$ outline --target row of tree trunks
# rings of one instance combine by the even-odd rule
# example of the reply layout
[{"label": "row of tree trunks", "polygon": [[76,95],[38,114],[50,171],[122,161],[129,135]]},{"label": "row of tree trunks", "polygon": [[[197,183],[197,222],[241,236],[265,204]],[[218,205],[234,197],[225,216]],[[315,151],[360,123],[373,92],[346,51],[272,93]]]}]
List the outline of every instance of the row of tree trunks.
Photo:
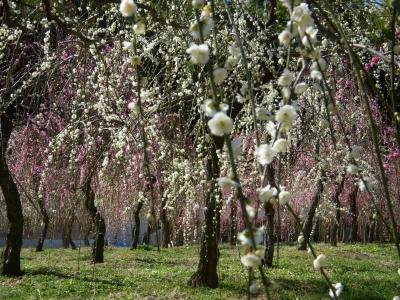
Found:
[{"label": "row of tree trunks", "polygon": [[6,159],[7,146],[13,129],[12,121],[5,115],[0,116],[1,134],[0,165],[0,184],[6,205],[6,211],[9,224],[9,228],[6,240],[6,246],[2,255],[3,259],[2,266],[2,274],[9,276],[18,276],[22,275],[20,264],[20,254],[22,245],[23,225],[23,218],[22,209],[19,192],[8,167]]}]

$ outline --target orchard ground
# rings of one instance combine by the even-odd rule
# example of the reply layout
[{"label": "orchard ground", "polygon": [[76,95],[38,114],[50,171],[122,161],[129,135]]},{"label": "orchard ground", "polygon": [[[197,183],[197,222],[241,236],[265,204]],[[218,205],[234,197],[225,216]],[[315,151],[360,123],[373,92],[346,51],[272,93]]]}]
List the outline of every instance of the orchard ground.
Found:
[{"label": "orchard ground", "polygon": [[[0,299],[245,299],[247,271],[240,263],[238,249],[225,245],[221,246],[219,271],[220,287],[216,289],[200,288],[194,289],[187,286],[186,281],[196,269],[198,257],[198,245],[193,245],[166,249],[162,249],[160,253],[150,247],[142,247],[134,251],[124,248],[108,248],[105,252],[105,263],[94,265],[90,262],[90,248],[83,248],[79,250],[61,249],[47,249],[39,254],[32,249],[23,249],[22,254],[22,266],[26,273],[22,278],[9,278],[0,276]],[[322,244],[316,244],[316,251],[328,255],[328,272],[334,282],[341,282],[346,286],[342,299],[391,299],[400,293],[400,278],[397,274],[398,263],[393,245],[384,244],[342,244],[337,248]],[[275,267],[266,270],[267,274],[273,281],[273,299],[329,299],[327,287],[320,274],[312,269],[312,255],[297,250],[295,245],[283,245],[279,252],[279,261],[275,258]],[[262,295],[257,299],[264,299]]]}]

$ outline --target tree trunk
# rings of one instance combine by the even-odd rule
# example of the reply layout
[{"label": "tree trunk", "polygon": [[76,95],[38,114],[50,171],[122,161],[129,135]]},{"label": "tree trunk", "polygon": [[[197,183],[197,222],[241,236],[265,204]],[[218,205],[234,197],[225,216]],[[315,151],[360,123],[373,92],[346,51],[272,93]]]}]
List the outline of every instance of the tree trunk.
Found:
[{"label": "tree trunk", "polygon": [[43,247],[45,239],[46,239],[49,223],[49,218],[46,210],[41,208],[42,220],[42,229],[41,234],[38,241],[36,248],[36,252],[40,252],[43,251]]},{"label": "tree trunk", "polygon": [[132,232],[132,244],[131,249],[137,249],[139,239],[140,231],[140,211],[143,205],[143,203],[144,202],[140,201],[137,206],[135,211],[134,212],[134,226]]},{"label": "tree trunk", "polygon": [[19,193],[16,185],[9,170],[6,160],[6,152],[10,136],[13,129],[12,122],[7,117],[3,115],[0,120],[1,124],[1,138],[0,161],[0,185],[5,200],[7,217],[9,224],[9,228],[6,240],[6,246],[3,253],[2,272],[3,275],[12,276],[18,276],[22,275],[20,264],[20,254],[22,245],[23,225],[23,216]]},{"label": "tree trunk", "polygon": [[299,245],[298,250],[306,250],[307,248],[307,241],[309,241],[313,226],[313,222],[315,214],[316,209],[319,203],[320,198],[323,191],[323,183],[322,178],[319,178],[317,184],[317,189],[314,194],[312,198],[310,207],[306,218],[303,225],[303,233],[304,241]]},{"label": "tree trunk", "polygon": [[95,241],[92,247],[93,249],[92,254],[92,258],[94,263],[104,263],[104,241],[106,229],[106,226],[103,218],[94,203],[95,197],[94,191],[91,186],[91,177],[89,177],[86,182],[84,187],[85,197],[85,206],[91,217],[95,230]]},{"label": "tree trunk", "polygon": [[[219,227],[217,223],[219,219],[219,210],[217,209],[216,196],[218,192],[215,187],[215,181],[219,176],[220,171],[218,157],[216,153],[216,149],[213,145],[210,152],[211,157],[207,158],[207,172],[208,190],[205,196],[206,211],[205,212],[205,228],[202,236],[202,240],[200,248],[200,256],[197,271],[188,279],[188,284],[193,287],[205,286],[213,288],[218,288],[218,281],[217,268],[219,255],[218,244],[218,233],[217,231]],[[223,144],[223,140],[214,138],[214,141],[218,142],[217,147],[222,149]]]},{"label": "tree trunk", "polygon": [[338,238],[337,236],[338,234],[338,227],[340,223],[340,203],[339,199],[344,187],[345,177],[344,175],[338,186],[333,196],[332,201],[334,203],[336,212],[335,215],[335,219],[333,223],[331,232],[330,237],[330,243],[331,245],[336,247]]},{"label": "tree trunk", "polygon": [[270,202],[266,202],[264,206],[265,213],[266,219],[265,240],[264,239],[265,247],[264,258],[264,262],[268,267],[272,267],[273,262],[274,248],[274,210],[273,206]]},{"label": "tree trunk", "polygon": [[166,200],[164,196],[161,204],[160,219],[162,226],[163,237],[162,242],[162,247],[167,248],[169,247],[171,240],[171,236],[170,224],[168,220],[166,209]]},{"label": "tree trunk", "polygon": [[357,208],[356,201],[358,192],[358,188],[356,185],[351,192],[349,196],[351,219],[351,231],[350,240],[351,242],[355,242],[359,239],[357,237],[358,231],[358,223]]},{"label": "tree trunk", "polygon": [[84,245],[85,246],[90,246],[89,238],[90,232],[91,230],[89,225],[88,228],[85,230],[83,239]]}]

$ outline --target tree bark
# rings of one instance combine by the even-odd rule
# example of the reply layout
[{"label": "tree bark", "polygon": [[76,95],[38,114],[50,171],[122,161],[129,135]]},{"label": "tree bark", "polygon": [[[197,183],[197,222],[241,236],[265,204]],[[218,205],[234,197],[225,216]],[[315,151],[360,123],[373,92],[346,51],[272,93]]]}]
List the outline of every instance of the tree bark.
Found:
[{"label": "tree bark", "polygon": [[213,288],[218,288],[218,279],[217,268],[219,255],[218,244],[218,228],[219,212],[216,201],[216,195],[218,191],[215,187],[215,181],[219,176],[220,171],[218,158],[215,145],[221,150],[223,146],[223,140],[218,138],[214,138],[215,144],[212,144],[210,154],[207,160],[207,179],[209,186],[205,198],[206,209],[205,214],[205,228],[202,236],[202,240],[200,248],[200,256],[197,271],[188,279],[188,284],[193,287],[205,286]]},{"label": "tree bark", "polygon": [[[42,229],[36,248],[36,252],[40,252],[43,251],[43,247],[45,239],[46,239],[49,223],[49,218],[46,210],[44,208],[42,211],[42,207],[41,204],[39,204],[40,206],[42,218]],[[40,200],[39,202],[41,202]]]},{"label": "tree bark", "polygon": [[132,232],[132,244],[131,249],[137,249],[139,239],[140,231],[140,211],[143,205],[143,203],[144,202],[140,201],[137,206],[134,212],[134,226]]},{"label": "tree bark", "polygon": [[351,230],[350,241],[355,243],[358,239],[357,234],[358,236],[358,223],[357,208],[356,201],[358,193],[358,188],[356,185],[351,192],[349,196],[349,200],[351,217]]},{"label": "tree bark", "polygon": [[320,198],[323,191],[323,182],[321,177],[317,182],[317,188],[312,198],[310,207],[307,216],[303,225],[303,233],[304,241],[299,245],[298,250],[307,250],[307,241],[309,241],[313,226],[313,222],[315,214],[316,209],[319,203]]},{"label": "tree bark", "polygon": [[332,229],[330,237],[330,243],[331,245],[336,247],[337,246],[338,234],[338,227],[340,223],[340,203],[339,199],[344,187],[345,177],[344,175],[338,186],[333,196],[332,201],[334,203],[335,207],[335,219],[332,226]]},{"label": "tree bark", "polygon": [[273,205],[269,202],[268,202],[264,204],[264,207],[266,219],[265,239],[264,241],[265,245],[264,260],[264,264],[268,266],[268,267],[272,267],[273,263],[274,247],[274,210]]},{"label": "tree bark", "polygon": [[13,129],[13,125],[10,119],[7,118],[7,115],[3,115],[0,120],[1,124],[1,138],[0,161],[0,184],[6,205],[6,211],[9,224],[9,228],[6,240],[6,246],[3,253],[2,272],[3,275],[12,276],[18,276],[22,275],[20,264],[20,254],[22,245],[23,225],[23,218],[22,209],[19,192],[10,172],[6,160],[6,152],[10,136]]},{"label": "tree bark", "polygon": [[93,250],[92,251],[92,258],[94,263],[104,263],[104,241],[105,237],[106,227],[104,220],[94,203],[95,197],[94,191],[91,186],[91,179],[90,175],[84,186],[85,198],[85,206],[91,217],[95,230],[95,240],[92,246]]},{"label": "tree bark", "polygon": [[161,204],[160,219],[162,226],[163,237],[162,242],[162,247],[167,248],[169,247],[171,240],[171,236],[170,224],[168,220],[166,208],[166,199],[164,196]]}]

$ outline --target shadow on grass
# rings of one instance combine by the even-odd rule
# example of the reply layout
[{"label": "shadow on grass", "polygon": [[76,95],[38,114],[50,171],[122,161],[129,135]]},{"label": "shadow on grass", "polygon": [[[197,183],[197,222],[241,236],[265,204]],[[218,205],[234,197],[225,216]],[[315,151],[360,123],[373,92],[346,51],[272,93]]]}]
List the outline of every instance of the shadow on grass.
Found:
[{"label": "shadow on grass", "polygon": [[62,273],[57,271],[49,270],[46,268],[39,268],[39,269],[27,271],[26,274],[33,275],[33,276],[38,275],[44,275],[57,277],[63,279],[72,279],[85,282],[98,283],[106,285],[119,286],[121,287],[125,285],[119,280],[120,279],[115,278],[112,280],[107,280],[98,278],[94,278],[86,276],[78,275],[73,275]]}]

